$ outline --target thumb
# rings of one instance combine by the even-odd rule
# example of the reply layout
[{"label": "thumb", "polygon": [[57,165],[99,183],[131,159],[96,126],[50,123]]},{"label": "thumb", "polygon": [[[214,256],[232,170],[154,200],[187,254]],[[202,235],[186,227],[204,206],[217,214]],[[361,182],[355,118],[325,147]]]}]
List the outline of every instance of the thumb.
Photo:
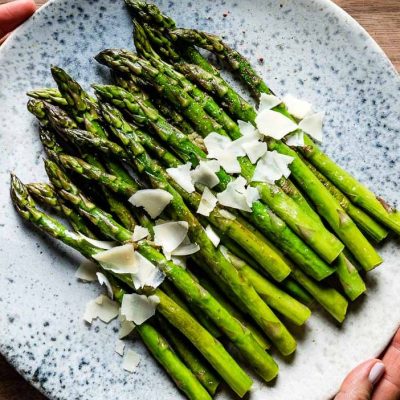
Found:
[{"label": "thumb", "polygon": [[35,12],[36,8],[35,2],[32,0],[17,0],[1,5],[0,6],[0,38],[10,32],[22,23],[28,18]]},{"label": "thumb", "polygon": [[374,359],[362,363],[350,372],[343,382],[339,392],[336,396],[334,400],[369,400],[371,397],[374,385],[379,381],[383,374],[385,369],[384,365],[380,360]]}]

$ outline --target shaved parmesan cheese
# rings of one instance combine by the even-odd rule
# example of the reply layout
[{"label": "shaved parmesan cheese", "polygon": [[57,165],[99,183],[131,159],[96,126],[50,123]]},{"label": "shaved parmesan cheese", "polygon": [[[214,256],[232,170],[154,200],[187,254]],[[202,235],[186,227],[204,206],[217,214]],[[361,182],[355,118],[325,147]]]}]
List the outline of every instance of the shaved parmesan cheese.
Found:
[{"label": "shaved parmesan cheese", "polygon": [[285,141],[288,146],[304,147],[304,135],[303,131],[299,130],[298,130],[293,133],[287,136]]},{"label": "shaved parmesan cheese", "polygon": [[100,284],[106,286],[108,294],[111,299],[113,299],[113,292],[112,287],[108,279],[103,273],[99,272],[96,273],[97,277],[97,278]]},{"label": "shaved parmesan cheese", "polygon": [[119,274],[128,273],[137,273],[137,268],[134,248],[133,245],[128,243],[124,245],[115,247],[111,249],[97,254],[92,257],[100,262],[103,268]]},{"label": "shaved parmesan cheese", "polygon": [[267,145],[265,142],[255,141],[257,140],[253,140],[242,144],[242,147],[246,153],[246,154],[252,163],[255,164],[259,158],[263,156],[267,151],[268,150]]},{"label": "shaved parmesan cheese", "polygon": [[189,193],[195,192],[195,189],[192,180],[191,172],[192,164],[189,162],[179,166],[175,168],[170,168],[166,169],[167,172],[176,183]]},{"label": "shaved parmesan cheese", "polygon": [[311,112],[312,108],[312,106],[309,102],[302,100],[299,99],[289,94],[285,96],[284,95],[283,101],[285,104],[289,113],[293,115],[295,118],[302,119]]},{"label": "shaved parmesan cheese", "polygon": [[155,244],[162,247],[164,251],[170,253],[178,247],[182,243],[186,236],[188,231],[188,223],[185,221],[171,221],[154,227],[154,240]]},{"label": "shaved parmesan cheese", "polygon": [[229,152],[227,148],[225,152],[220,154],[218,160],[227,173],[234,174],[239,173],[241,172],[241,168],[239,163],[235,154],[230,152]]},{"label": "shaved parmesan cheese", "polygon": [[250,186],[248,186],[246,192],[246,201],[249,207],[251,208],[253,203],[258,200],[260,199],[260,195],[258,189]]},{"label": "shaved parmesan cheese", "polygon": [[230,212],[224,209],[221,209],[219,212],[221,216],[222,216],[227,219],[231,220],[235,220],[236,218],[236,216]]},{"label": "shaved parmesan cheese", "polygon": [[125,343],[123,341],[119,340],[117,340],[115,348],[115,352],[121,356],[125,355],[124,354]]},{"label": "shaved parmesan cheese", "polygon": [[112,248],[116,246],[117,244],[117,242],[113,241],[102,241],[93,239],[86,236],[80,233],[78,234],[88,242],[96,247],[100,248],[101,249],[105,249],[107,250]]},{"label": "shaved parmesan cheese", "polygon": [[134,351],[130,349],[126,353],[123,358],[123,362],[122,365],[123,369],[131,373],[133,373],[139,364],[141,358],[139,354]]},{"label": "shaved parmesan cheese", "polygon": [[269,110],[275,107],[281,103],[283,101],[274,95],[263,93],[261,93],[260,98],[258,112],[261,112],[265,110]]},{"label": "shaved parmesan cheese", "polygon": [[299,124],[299,128],[303,130],[303,131],[307,133],[315,139],[319,141],[323,140],[322,139],[322,129],[323,125],[324,113],[316,113],[311,115],[310,115],[303,119]]},{"label": "shaved parmesan cheese", "polygon": [[203,192],[202,195],[201,199],[197,212],[198,213],[205,216],[209,216],[210,214],[214,209],[216,205],[218,200],[217,199],[210,190],[206,187],[205,187]]},{"label": "shaved parmesan cheese", "polygon": [[208,152],[207,158],[214,158],[218,160],[221,154],[230,146],[231,142],[230,138],[226,136],[221,135],[215,132],[210,132],[204,139],[204,143],[207,149],[207,154]]},{"label": "shaved parmesan cheese", "polygon": [[165,276],[160,269],[153,264],[146,258],[142,256],[138,251],[135,254],[136,259],[137,271],[135,274],[132,274],[133,283],[136,290],[144,287],[148,287],[157,288],[164,280]]},{"label": "shaved parmesan cheese", "polygon": [[100,271],[99,270],[99,266],[97,264],[90,260],[84,260],[80,265],[77,270],[75,274],[75,278],[88,282],[93,282],[97,280],[96,272]]},{"label": "shaved parmesan cheese", "polygon": [[219,249],[225,258],[229,261],[230,261],[230,255],[229,251],[224,245],[220,245],[219,248]]},{"label": "shaved parmesan cheese", "polygon": [[206,233],[208,237],[211,241],[215,247],[219,247],[218,246],[220,242],[220,238],[216,233],[213,228],[209,225],[208,225],[205,230]]},{"label": "shaved parmesan cheese", "polygon": [[216,174],[220,169],[220,163],[216,160],[211,160],[207,161],[201,161],[194,171],[191,172],[192,183],[199,183],[207,187],[212,188],[219,183],[219,179]]},{"label": "shaved parmesan cheese", "polygon": [[247,196],[247,191],[245,187],[246,181],[243,177],[239,176],[239,177],[229,183],[224,191],[217,194],[218,202],[222,205],[233,208],[248,212],[252,211],[251,210],[247,203],[246,194]]},{"label": "shaved parmesan cheese", "polygon": [[119,315],[119,306],[116,302],[111,300],[106,296],[102,295],[97,298],[89,302],[86,306],[84,316],[84,320],[91,324],[94,319],[98,318],[104,322],[108,323]]},{"label": "shaved parmesan cheese", "polygon": [[147,212],[153,219],[159,216],[164,209],[169,204],[173,197],[170,193],[164,190],[160,189],[144,189],[138,191],[130,197],[128,201],[132,204],[137,207],[143,207]]},{"label": "shaved parmesan cheese", "polygon": [[132,237],[133,241],[138,241],[143,239],[149,236],[150,233],[148,229],[139,225],[136,225],[134,228],[133,236]]},{"label": "shaved parmesan cheese", "polygon": [[174,264],[179,266],[184,269],[186,269],[186,259],[185,257],[177,256],[173,256],[172,255],[171,260]]},{"label": "shaved parmesan cheese", "polygon": [[171,255],[176,256],[187,256],[195,253],[199,251],[200,250],[200,246],[198,244],[194,243],[189,243],[191,244],[183,244],[181,245],[171,253]]},{"label": "shaved parmesan cheese", "polygon": [[135,329],[135,325],[134,323],[130,321],[126,321],[126,319],[122,314],[121,316],[121,311],[120,309],[119,318],[120,324],[119,335],[119,339],[125,338],[127,336]]},{"label": "shaved parmesan cheese", "polygon": [[282,139],[284,136],[298,128],[297,124],[285,116],[280,113],[270,110],[264,110],[258,114],[255,121],[258,129],[263,135],[277,139]]},{"label": "shaved parmesan cheese", "polygon": [[253,124],[238,119],[237,123],[239,127],[241,133],[243,137],[258,139],[262,138],[260,134]]},{"label": "shaved parmesan cheese", "polygon": [[158,296],[152,295],[148,297],[144,295],[132,294],[124,294],[121,307],[121,314],[127,319],[125,320],[133,322],[137,325],[141,324],[150,318],[155,314],[156,307],[159,302]]},{"label": "shaved parmesan cheese", "polygon": [[288,166],[294,159],[292,157],[284,155],[280,153],[275,151],[270,152],[268,151],[258,162],[253,175],[252,179],[253,183],[255,181],[264,182],[272,184],[284,176],[287,178],[290,174]]}]

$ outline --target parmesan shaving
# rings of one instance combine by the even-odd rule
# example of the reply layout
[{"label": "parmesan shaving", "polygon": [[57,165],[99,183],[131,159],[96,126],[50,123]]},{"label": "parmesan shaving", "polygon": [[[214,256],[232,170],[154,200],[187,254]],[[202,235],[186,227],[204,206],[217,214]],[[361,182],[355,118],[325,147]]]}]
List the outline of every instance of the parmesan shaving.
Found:
[{"label": "parmesan shaving", "polygon": [[301,129],[312,137],[316,140],[318,141],[322,141],[322,129],[323,125],[324,113],[316,113],[311,115],[310,115],[303,119],[299,124],[299,128]]},{"label": "parmesan shaving", "polygon": [[80,236],[86,240],[88,242],[94,246],[98,248],[107,250],[112,248],[116,246],[117,244],[117,242],[113,241],[104,241],[96,240],[79,233],[79,237]]},{"label": "parmesan shaving", "polygon": [[284,155],[279,153],[274,150],[273,152],[268,151],[258,162],[255,169],[252,179],[253,183],[254,181],[265,182],[271,184],[278,180],[283,176],[287,178],[290,174],[290,170],[287,166],[294,160],[292,157]]},{"label": "parmesan shaving", "polygon": [[96,300],[91,300],[86,306],[84,316],[84,320],[91,324],[93,320],[98,318],[104,322],[108,323],[117,317],[119,313],[119,305],[114,301],[108,298],[107,296],[102,295],[95,299]]},{"label": "parmesan shaving", "polygon": [[90,260],[84,260],[79,266],[76,272],[75,271],[75,276],[76,278],[86,282],[93,282],[97,280],[97,275],[95,274],[99,271],[99,267],[97,264]]},{"label": "parmesan shaving", "polygon": [[208,225],[205,230],[206,233],[208,237],[211,241],[215,247],[219,247],[218,246],[220,242],[220,238],[216,233],[213,228],[209,225]]},{"label": "parmesan shaving", "polygon": [[265,110],[269,110],[273,108],[282,103],[283,102],[279,98],[274,95],[263,93],[261,93],[260,98],[258,112],[261,112]]},{"label": "parmesan shaving", "polygon": [[141,358],[139,354],[134,351],[130,349],[125,354],[123,358],[123,362],[122,365],[123,369],[131,373],[133,373],[136,369],[140,362]]},{"label": "parmesan shaving", "polygon": [[259,157],[260,158],[266,153],[268,149],[266,144],[267,143],[254,140],[248,142],[242,143],[242,147],[253,165],[254,164],[258,161]]},{"label": "parmesan shaving", "polygon": [[138,251],[135,254],[136,259],[137,271],[135,274],[132,274],[133,283],[136,290],[140,289],[144,287],[149,287],[156,288],[164,281],[165,275],[153,264],[146,258],[142,256]]},{"label": "parmesan shaving", "polygon": [[197,212],[198,213],[205,216],[209,216],[210,214],[214,209],[216,205],[218,200],[217,199],[210,190],[206,187],[205,187],[203,192],[202,195],[201,199]]},{"label": "parmesan shaving", "polygon": [[303,147],[304,145],[304,135],[303,131],[299,130],[296,130],[295,132],[291,134],[286,137],[286,144],[289,146],[299,147]]},{"label": "parmesan shaving", "polygon": [[173,197],[170,193],[164,190],[160,189],[144,189],[138,191],[130,197],[128,201],[132,204],[137,207],[143,207],[146,211],[153,219],[159,216],[165,208],[171,201]]},{"label": "parmesan shaving", "polygon": [[219,184],[219,179],[216,173],[220,170],[220,166],[218,160],[210,160],[208,161],[200,161],[199,165],[191,173],[192,182],[195,184],[198,183],[204,185],[209,188],[213,188],[215,186]]},{"label": "parmesan shaving", "polygon": [[113,299],[113,292],[112,287],[108,279],[103,273],[99,272],[96,273],[97,277],[97,278],[101,286],[105,286],[107,290],[108,294],[111,299]]},{"label": "parmesan shaving", "polygon": [[178,247],[182,243],[186,236],[188,231],[188,223],[185,221],[172,221],[163,224],[154,226],[154,240],[155,244],[162,247],[164,252],[170,253]]},{"label": "parmesan shaving", "polygon": [[138,241],[148,237],[150,233],[148,229],[142,226],[138,225],[137,224],[134,228],[133,237],[132,235],[132,240],[137,242]]},{"label": "parmesan shaving", "polygon": [[302,119],[304,118],[310,113],[312,109],[312,105],[308,102],[297,98],[289,94],[285,96],[284,95],[283,101],[285,104],[289,113],[293,115],[294,117],[298,119]]},{"label": "parmesan shaving", "polygon": [[134,248],[133,245],[128,243],[124,245],[115,247],[111,249],[97,254],[92,257],[100,262],[103,268],[111,271],[118,274],[129,273],[137,273],[137,268]]},{"label": "parmesan shaving", "polygon": [[159,299],[158,296],[152,295],[148,297],[144,295],[132,294],[125,294],[123,297],[121,309],[121,313],[126,319],[126,321],[131,321],[136,325],[140,325],[147,320],[152,317],[155,313],[156,307],[159,303]]},{"label": "parmesan shaving", "polygon": [[247,202],[247,197],[246,180],[240,176],[229,183],[224,191],[217,194],[218,202],[222,205],[233,208],[248,212],[252,211]]},{"label": "parmesan shaving", "polygon": [[198,244],[194,243],[189,243],[191,244],[183,244],[181,245],[171,253],[171,256],[187,256],[195,253],[199,251],[200,250],[200,246]]},{"label": "parmesan shaving", "polygon": [[289,133],[292,132],[298,128],[297,124],[285,116],[277,112],[270,110],[264,110],[258,114],[255,121],[258,129],[263,135],[279,140]]},{"label": "parmesan shaving", "polygon": [[119,340],[117,340],[115,348],[115,352],[121,356],[125,355],[124,354],[125,344],[123,341]]},{"label": "parmesan shaving", "polygon": [[194,184],[193,186],[191,171],[192,165],[189,161],[188,163],[180,165],[175,168],[170,168],[166,169],[169,176],[182,188],[189,193],[195,192]]}]

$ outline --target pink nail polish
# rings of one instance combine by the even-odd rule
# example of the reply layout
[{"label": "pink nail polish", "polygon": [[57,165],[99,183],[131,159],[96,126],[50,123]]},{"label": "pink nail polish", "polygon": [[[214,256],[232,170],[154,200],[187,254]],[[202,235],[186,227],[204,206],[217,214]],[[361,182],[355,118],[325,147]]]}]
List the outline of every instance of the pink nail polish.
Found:
[{"label": "pink nail polish", "polygon": [[378,381],[382,376],[385,370],[385,367],[383,363],[379,362],[377,362],[372,368],[369,374],[368,378],[369,380],[373,385],[378,382]]}]

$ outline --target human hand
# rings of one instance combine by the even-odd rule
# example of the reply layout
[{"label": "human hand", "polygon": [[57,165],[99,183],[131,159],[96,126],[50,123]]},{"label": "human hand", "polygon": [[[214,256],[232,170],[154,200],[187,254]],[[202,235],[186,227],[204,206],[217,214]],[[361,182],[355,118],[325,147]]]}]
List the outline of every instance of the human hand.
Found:
[{"label": "human hand", "polygon": [[400,400],[400,328],[396,334],[390,345],[386,350],[381,360],[377,359],[370,360],[363,363],[350,372],[343,382],[339,392],[333,400]]},{"label": "human hand", "polygon": [[0,44],[6,39],[9,33],[21,24],[33,14],[36,10],[36,3],[32,0],[17,0],[1,5],[0,6]]}]

